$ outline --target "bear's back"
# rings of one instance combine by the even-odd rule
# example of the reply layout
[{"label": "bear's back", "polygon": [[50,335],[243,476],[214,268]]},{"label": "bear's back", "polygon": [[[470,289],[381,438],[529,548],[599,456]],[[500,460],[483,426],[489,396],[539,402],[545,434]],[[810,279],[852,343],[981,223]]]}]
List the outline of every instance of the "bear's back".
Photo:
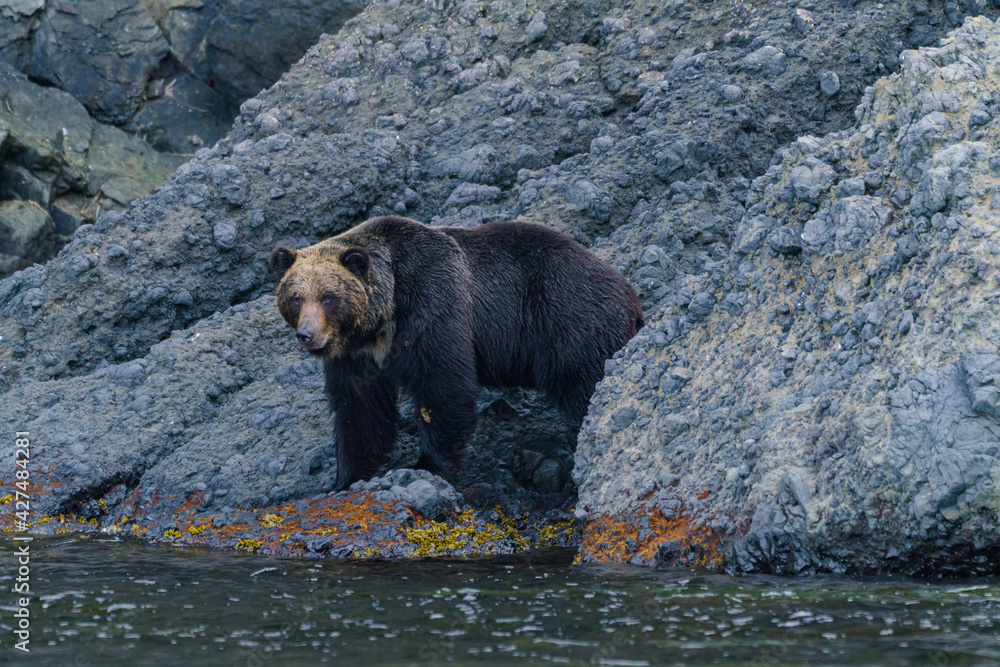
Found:
[{"label": "bear's back", "polygon": [[642,316],[634,291],[617,271],[570,237],[540,225],[516,222],[497,222],[471,228],[443,227],[437,229],[455,239],[464,252],[472,279],[471,289],[474,306],[473,327],[482,384],[506,386],[535,386],[547,367],[564,366],[567,357],[611,356],[641,326]]}]

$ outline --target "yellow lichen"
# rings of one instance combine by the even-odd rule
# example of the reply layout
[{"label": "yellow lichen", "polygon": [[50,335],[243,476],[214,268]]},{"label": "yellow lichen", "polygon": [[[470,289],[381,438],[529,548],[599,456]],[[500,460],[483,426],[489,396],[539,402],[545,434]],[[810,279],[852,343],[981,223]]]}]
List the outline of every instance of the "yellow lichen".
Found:
[{"label": "yellow lichen", "polygon": [[238,540],[235,544],[235,549],[244,551],[255,552],[262,546],[262,542],[259,540],[245,538]]},{"label": "yellow lichen", "polygon": [[558,541],[561,538],[570,538],[575,534],[576,530],[573,521],[564,521],[542,527],[539,531],[539,540],[543,543],[550,543]]},{"label": "yellow lichen", "polygon": [[405,538],[417,546],[411,557],[427,557],[459,551],[467,546],[474,532],[472,527],[461,527],[449,528],[446,524],[432,521],[428,528],[416,528],[405,531]]},{"label": "yellow lichen", "polygon": [[[509,537],[513,540],[518,548],[522,550],[527,549],[528,545],[526,541],[519,531],[519,523],[514,519],[506,515],[498,505],[495,509],[500,516],[500,524]],[[527,515],[522,515],[521,524],[525,521]]]},{"label": "yellow lichen", "polygon": [[187,531],[192,535],[197,535],[203,532],[206,528],[205,522],[199,526],[192,525],[188,527]]},{"label": "yellow lichen", "polygon": [[516,523],[501,514],[501,525],[484,521],[479,527],[475,523],[473,510],[467,510],[458,516],[458,525],[450,526],[445,522],[430,521],[422,527],[405,530],[403,535],[417,547],[410,555],[414,557],[428,557],[460,553],[471,547],[473,553],[495,553],[502,550],[502,546],[509,540],[517,551],[528,548],[527,542],[516,528]]},{"label": "yellow lichen", "polygon": [[0,498],[0,505],[4,505],[8,504],[13,500],[12,496],[8,494]]},{"label": "yellow lichen", "polygon": [[275,514],[266,514],[258,518],[259,523],[266,528],[270,528],[279,525],[284,522],[284,518]]},{"label": "yellow lichen", "polygon": [[164,532],[164,537],[168,539],[175,539],[180,538],[182,534],[179,530],[175,529],[169,529]]},{"label": "yellow lichen", "polygon": [[103,499],[98,499],[97,503],[99,507],[102,511],[107,511],[108,507],[106,503]]}]

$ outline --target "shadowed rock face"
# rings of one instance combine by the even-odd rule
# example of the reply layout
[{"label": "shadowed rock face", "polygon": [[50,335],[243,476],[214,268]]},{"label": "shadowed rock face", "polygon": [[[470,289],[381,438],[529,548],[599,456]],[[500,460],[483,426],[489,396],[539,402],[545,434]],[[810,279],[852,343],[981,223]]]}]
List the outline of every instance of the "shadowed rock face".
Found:
[{"label": "shadowed rock face", "polygon": [[121,130],[94,121],[80,102],[67,92],[34,84],[20,73],[0,62],[0,201],[17,206],[32,205],[51,220],[45,231],[24,244],[6,244],[0,240],[0,275],[6,275],[31,264],[48,260],[82,223],[93,220],[101,211],[122,210],[135,198],[149,193],[185,160],[181,157],[157,152],[144,141]]},{"label": "shadowed rock face", "polygon": [[220,95],[230,106],[235,106],[273,83],[292,66],[322,33],[333,33],[363,8],[363,3],[350,0],[293,0],[277,3],[254,0],[203,0],[178,2],[174,0],[140,0],[139,4],[147,8],[169,43],[171,56],[183,68]]},{"label": "shadowed rock face", "polygon": [[162,150],[189,154],[223,136],[240,102],[277,80],[324,31],[333,32],[361,9],[360,3],[341,0],[297,0],[276,5],[258,0],[86,0],[13,0],[0,4],[0,59],[45,85],[57,87],[79,100],[95,120],[143,135]]},{"label": "shadowed rock face", "polygon": [[102,0],[98,2],[75,2],[71,0],[50,0],[33,38],[29,75],[33,78],[68,92],[81,101],[98,121],[110,124],[123,124],[136,112],[145,94],[145,84],[154,69],[168,51],[167,43],[149,14],[133,0]]},{"label": "shadowed rock face", "polygon": [[[888,147],[877,165],[881,127],[855,132],[853,110],[864,87],[895,68],[904,47],[960,19],[919,4],[828,3],[804,13],[787,4],[602,2],[541,5],[532,2],[406,3],[376,1],[335,36],[324,36],[275,86],[243,103],[230,135],[179,168],[156,193],[80,229],[55,259],[0,281],[0,421],[29,429],[38,440],[31,464],[44,488],[36,511],[91,517],[106,527],[134,525],[149,538],[169,537],[173,511],[222,532],[235,511],[304,502],[349,502],[325,494],[332,485],[331,433],[318,364],[302,357],[276,310],[265,258],[275,244],[303,247],[374,215],[395,212],[438,224],[472,225],[489,219],[520,218],[568,231],[621,269],[639,290],[650,324],[609,366],[580,437],[574,478],[593,521],[583,535],[587,559],[698,563],[767,570],[808,569],[907,569],[920,564],[908,553],[873,562],[873,532],[812,532],[782,528],[808,524],[818,490],[813,438],[799,427],[811,406],[781,407],[813,391],[795,373],[807,355],[798,298],[808,262],[823,264],[827,291],[844,299],[829,327],[843,320],[859,354],[826,374],[799,372],[842,396],[818,440],[841,452],[858,432],[847,397],[869,390],[867,348],[905,369],[882,329],[899,314],[889,295],[875,298],[869,250],[896,227],[901,267],[921,256],[924,239],[896,220],[913,199],[947,219],[959,186],[947,185],[983,153],[937,156],[922,194],[898,195]],[[528,392],[483,392],[480,424],[456,495],[438,480],[378,481],[352,493],[385,493],[378,502],[448,518],[441,506],[491,508],[496,501],[544,510],[563,506],[571,496],[574,434],[549,406]],[[992,361],[941,357],[939,391],[964,381],[988,427]],[[955,111],[946,99],[915,132],[904,170],[907,180],[953,128]],[[876,487],[875,467],[830,454],[838,481],[827,494],[853,506],[855,488]],[[867,168],[821,148],[871,133]],[[402,406],[402,434],[392,469],[414,460],[414,424]],[[762,452],[765,432],[786,443],[763,463],[733,448],[751,439]],[[957,484],[930,504],[967,502]],[[802,134],[846,133],[792,143],[774,158],[774,150]],[[878,414],[864,422],[881,448]],[[902,494],[877,502],[910,508]],[[773,543],[739,541],[751,534],[772,536]],[[930,534],[911,538],[913,549],[929,544]],[[911,306],[911,334],[924,323]],[[802,511],[799,525],[776,511]],[[737,418],[751,435],[724,427]],[[233,529],[212,543],[234,544]],[[744,529],[760,513],[758,534]],[[398,538],[379,534],[372,546]]]}]

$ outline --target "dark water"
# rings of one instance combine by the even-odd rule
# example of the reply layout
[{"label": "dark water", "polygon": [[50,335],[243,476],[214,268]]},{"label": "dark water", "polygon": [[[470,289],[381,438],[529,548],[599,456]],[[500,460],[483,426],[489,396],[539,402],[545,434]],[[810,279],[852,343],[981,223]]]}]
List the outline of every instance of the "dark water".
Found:
[{"label": "dark water", "polygon": [[668,664],[979,665],[1000,664],[1000,579],[925,581],[902,579],[728,577],[691,570],[659,571],[622,567],[572,566],[572,553],[557,551],[493,560],[376,562],[297,561],[66,535],[32,541],[30,655],[13,650],[12,618],[17,596],[11,591],[16,573],[13,541],[0,541],[0,660],[28,664],[75,665],[206,665],[338,664],[397,665],[418,663],[663,665]]}]

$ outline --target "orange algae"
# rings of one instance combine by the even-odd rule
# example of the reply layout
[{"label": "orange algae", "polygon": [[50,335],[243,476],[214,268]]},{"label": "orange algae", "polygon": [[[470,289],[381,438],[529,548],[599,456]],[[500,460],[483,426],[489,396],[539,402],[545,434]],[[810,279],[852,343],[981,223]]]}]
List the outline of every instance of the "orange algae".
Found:
[{"label": "orange algae", "polygon": [[[258,551],[263,553],[303,555],[306,550],[305,543],[310,537],[335,536],[330,548],[353,547],[356,555],[388,555],[390,546],[398,544],[403,540],[384,540],[373,546],[361,546],[371,542],[370,531],[381,526],[391,525],[399,527],[392,519],[396,510],[391,506],[372,501],[369,495],[356,493],[343,500],[336,500],[329,496],[316,500],[310,500],[305,508],[298,510],[298,501],[252,510],[258,516],[254,525],[241,522],[228,526],[214,527],[212,517],[182,517],[183,510],[174,515],[176,524],[189,533],[185,537],[188,543],[231,547],[242,550]],[[190,498],[181,508],[188,509],[193,508],[198,499]],[[333,524],[348,525],[345,531]],[[248,548],[251,542],[255,543],[252,549]]]},{"label": "orange algae", "polygon": [[[672,542],[677,544],[675,551],[695,553],[694,558],[683,564],[707,567],[717,567],[722,561],[718,539],[706,526],[696,526],[690,517],[682,513],[675,518],[669,520],[657,509],[640,508],[633,512],[611,516],[605,515],[596,516],[588,521],[583,529],[580,550],[580,560],[584,562],[601,563],[621,563],[638,561],[644,564],[661,564],[661,547]],[[648,518],[648,528],[642,519]]]}]

